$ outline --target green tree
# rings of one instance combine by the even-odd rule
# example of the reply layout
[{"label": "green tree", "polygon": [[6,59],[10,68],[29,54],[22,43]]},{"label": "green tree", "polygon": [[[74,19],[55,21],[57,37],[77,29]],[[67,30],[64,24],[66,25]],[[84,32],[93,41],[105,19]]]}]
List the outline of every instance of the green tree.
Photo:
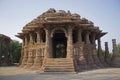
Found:
[{"label": "green tree", "polygon": [[112,59],[113,54],[111,51],[109,54]]},{"label": "green tree", "polygon": [[19,41],[13,40],[10,42],[10,56],[13,63],[18,63],[20,59],[21,55],[22,42],[21,44]]},{"label": "green tree", "polygon": [[120,54],[120,43],[118,44],[117,45],[117,46],[119,54]]},{"label": "green tree", "polygon": [[65,57],[64,53],[65,55],[65,45],[59,43],[59,44],[56,45],[56,54],[57,58],[64,58]]}]

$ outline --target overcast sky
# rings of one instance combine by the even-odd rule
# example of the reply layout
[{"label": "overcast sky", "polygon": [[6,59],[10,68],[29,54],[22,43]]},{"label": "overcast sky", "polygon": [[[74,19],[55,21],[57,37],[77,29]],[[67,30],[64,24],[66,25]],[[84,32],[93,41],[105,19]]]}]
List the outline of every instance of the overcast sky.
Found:
[{"label": "overcast sky", "polygon": [[41,14],[46,11],[50,8],[54,8],[58,10],[63,10],[67,11],[70,10],[72,14],[73,13],[77,13],[80,14],[81,17],[84,17],[94,22],[95,26],[99,26],[99,28],[105,32],[109,32],[103,37],[102,38],[102,46],[104,50],[104,42],[107,41],[109,42],[110,50],[111,48],[111,41],[113,38],[117,39],[117,43],[120,43],[120,0],[0,0],[0,33],[3,34],[4,34],[12,38],[13,39],[21,41],[19,38],[15,37],[16,34],[21,31],[24,26],[25,25],[32,20]]}]

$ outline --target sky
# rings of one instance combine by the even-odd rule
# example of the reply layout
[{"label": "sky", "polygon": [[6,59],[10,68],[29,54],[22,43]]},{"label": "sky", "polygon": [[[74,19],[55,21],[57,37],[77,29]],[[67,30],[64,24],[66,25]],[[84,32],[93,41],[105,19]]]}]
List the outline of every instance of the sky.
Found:
[{"label": "sky", "polygon": [[104,31],[102,32],[108,32],[106,35],[101,38],[102,46],[103,50],[104,48],[104,42],[109,42],[110,51],[112,48],[112,39],[116,39],[118,44],[119,42],[120,44],[120,0],[0,0],[0,34],[3,34],[8,36],[12,38],[10,39],[21,41],[19,38],[15,37],[16,34],[20,32],[21,32],[22,28],[29,22],[33,20],[35,18],[40,15],[44,12],[48,10],[50,8],[54,8],[58,10],[63,10],[67,11],[70,10],[72,14],[73,13],[77,13],[83,18],[88,18],[86,19],[93,21],[95,26],[99,26],[100,29]]}]

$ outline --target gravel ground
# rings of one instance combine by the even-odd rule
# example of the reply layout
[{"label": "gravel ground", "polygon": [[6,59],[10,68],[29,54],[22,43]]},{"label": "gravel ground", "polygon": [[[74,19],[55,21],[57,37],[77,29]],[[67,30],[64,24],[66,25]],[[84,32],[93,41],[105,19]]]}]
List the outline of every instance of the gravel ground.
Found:
[{"label": "gravel ground", "polygon": [[20,68],[18,67],[13,66],[11,67],[0,67],[0,80],[120,80],[120,68],[114,68],[100,69],[88,71],[75,74],[65,74],[67,73],[61,74],[51,74],[53,73],[49,74],[45,73],[47,74],[41,74],[37,73],[34,71],[29,70]]}]

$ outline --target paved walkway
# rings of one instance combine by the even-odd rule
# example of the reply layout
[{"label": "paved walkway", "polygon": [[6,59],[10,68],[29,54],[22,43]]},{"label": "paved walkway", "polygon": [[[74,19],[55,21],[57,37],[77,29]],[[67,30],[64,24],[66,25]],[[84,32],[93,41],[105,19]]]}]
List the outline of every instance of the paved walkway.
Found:
[{"label": "paved walkway", "polygon": [[100,69],[89,71],[83,72],[76,74],[39,74],[33,71],[19,68],[20,67],[0,67],[0,80],[120,80],[120,68],[112,68],[104,69]]}]

